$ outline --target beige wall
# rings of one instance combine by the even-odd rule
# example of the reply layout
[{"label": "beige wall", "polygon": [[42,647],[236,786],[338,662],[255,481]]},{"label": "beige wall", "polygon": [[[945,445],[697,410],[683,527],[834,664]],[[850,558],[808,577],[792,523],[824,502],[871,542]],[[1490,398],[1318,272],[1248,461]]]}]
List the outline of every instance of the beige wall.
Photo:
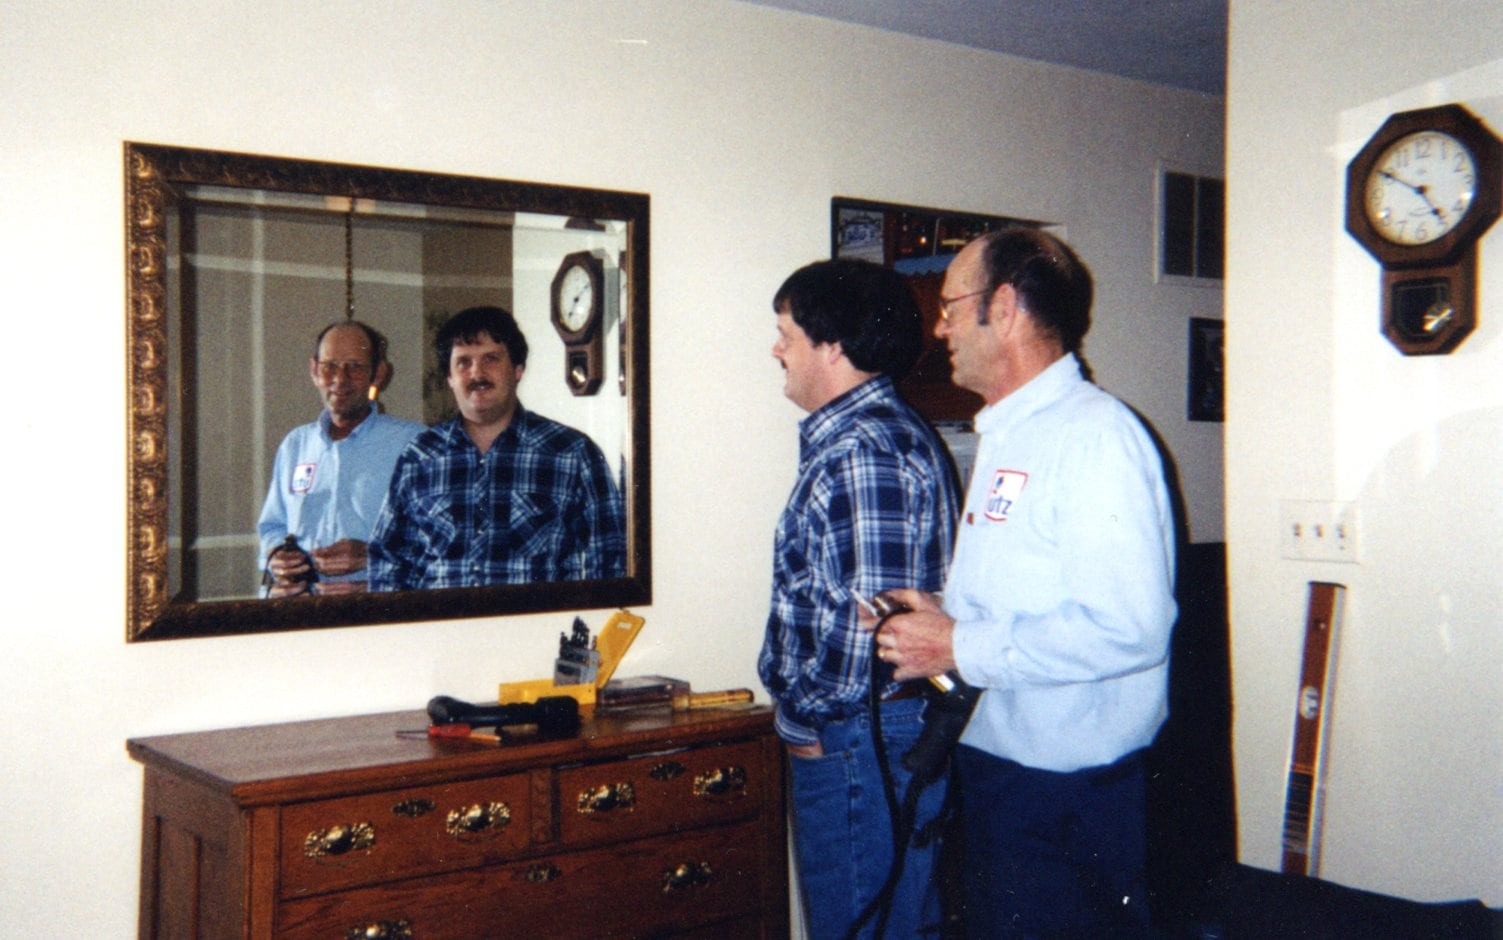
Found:
[{"label": "beige wall", "polygon": [[1222,101],[719,0],[340,2],[67,3],[19,0],[0,13],[0,90],[7,126],[0,138],[0,256],[7,294],[3,383],[15,460],[0,706],[9,772],[0,787],[0,909],[13,936],[129,936],[134,928],[141,775],[122,748],[127,736],[408,707],[441,692],[474,699],[494,694],[496,682],[550,675],[557,636],[573,613],[131,645],[124,639],[124,381],[122,139],[648,192],[652,197],[652,411],[656,601],[622,672],[676,674],[702,688],[753,685],[768,588],[772,527],[795,472],[797,410],[782,398],[769,298],[788,271],[828,252],[829,199],[836,194],[1059,221],[1096,271],[1101,304],[1088,352],[1102,382],[1148,413],[1175,450],[1191,501],[1196,539],[1220,538],[1220,427],[1182,421],[1186,318],[1218,314],[1219,293],[1155,285],[1151,276],[1153,181],[1158,161],[1220,169]]},{"label": "beige wall", "polygon": [[[1285,771],[1298,679],[1307,580],[1335,580],[1350,587],[1338,658],[1329,750],[1324,876],[1337,882],[1423,899],[1479,897],[1503,905],[1503,475],[1503,231],[1496,229],[1482,242],[1478,330],[1450,357],[1405,359],[1378,333],[1378,265],[1343,229],[1344,166],[1390,113],[1459,100],[1496,129],[1503,129],[1503,12],[1492,2],[1267,3],[1233,2],[1228,113],[1229,210],[1227,496],[1233,632],[1236,761],[1241,849],[1245,862],[1278,868]],[[1355,500],[1359,510],[1359,564],[1281,561],[1277,527],[1280,501]]]}]

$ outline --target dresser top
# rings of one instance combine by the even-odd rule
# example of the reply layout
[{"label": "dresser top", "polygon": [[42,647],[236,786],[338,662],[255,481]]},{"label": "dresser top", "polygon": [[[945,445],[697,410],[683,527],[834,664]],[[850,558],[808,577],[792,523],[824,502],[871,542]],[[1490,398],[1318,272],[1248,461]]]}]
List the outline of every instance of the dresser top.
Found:
[{"label": "dresser top", "polygon": [[227,795],[243,807],[349,793],[352,786],[373,789],[484,776],[546,764],[567,764],[670,750],[724,740],[771,734],[773,709],[746,705],[687,710],[645,707],[586,716],[577,736],[545,741],[521,734],[500,743],[426,737],[427,713],[420,710],[394,712],[138,738],[127,741],[128,754],[147,766]]}]

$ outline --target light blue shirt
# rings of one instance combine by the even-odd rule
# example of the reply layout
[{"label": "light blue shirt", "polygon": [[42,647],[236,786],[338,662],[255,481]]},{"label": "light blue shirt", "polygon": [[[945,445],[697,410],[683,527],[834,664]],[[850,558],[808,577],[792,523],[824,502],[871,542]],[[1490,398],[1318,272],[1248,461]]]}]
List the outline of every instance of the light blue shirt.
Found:
[{"label": "light blue shirt", "polygon": [[1068,354],[1020,389],[978,413],[975,423],[980,439],[944,599],[945,610],[955,619],[954,654],[962,679],[985,690],[962,739],[963,743],[1035,769],[1064,772],[1103,765],[1150,744],[1166,717],[1169,636],[1177,613],[1173,593],[1175,542],[1173,516],[1159,452],[1138,418],[1121,402],[1082,378],[1077,358]]},{"label": "light blue shirt", "polygon": [[[261,566],[265,565],[269,551],[282,543],[287,534],[294,534],[304,551],[323,547],[345,538],[368,542],[380,510],[399,454],[425,428],[422,424],[392,417],[375,411],[338,442],[329,437],[330,418],[326,409],[316,421],[293,429],[280,444],[275,457],[271,481],[258,524]],[[366,580],[366,572],[360,571],[329,580]]]}]

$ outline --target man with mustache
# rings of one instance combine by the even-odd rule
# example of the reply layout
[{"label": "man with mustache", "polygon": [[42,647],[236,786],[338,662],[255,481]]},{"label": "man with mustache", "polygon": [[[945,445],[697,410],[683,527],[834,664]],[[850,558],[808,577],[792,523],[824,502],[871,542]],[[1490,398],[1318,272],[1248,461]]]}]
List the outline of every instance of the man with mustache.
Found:
[{"label": "man with mustache", "polygon": [[[773,298],[777,336],[772,352],[784,371],[784,394],[801,409],[798,475],[775,532],[772,597],[758,669],[777,711],[775,724],[790,756],[790,801],[797,871],[811,940],[860,936],[912,937],[937,928],[941,917],[934,829],[944,803],[944,784],[914,791],[913,819],[894,818],[885,795],[888,781],[900,802],[908,795],[913,775],[900,761],[919,738],[926,703],[917,684],[900,685],[883,666],[874,677],[871,635],[862,628],[863,604],[889,587],[940,589],[951,549],[956,503],[953,466],[938,437],[895,389],[919,356],[923,343],[922,313],[902,275],[870,261],[842,258],[811,263],[790,274]],[[897,855],[902,855],[901,876],[887,888]],[[880,727],[880,752],[873,733]]]},{"label": "man with mustache", "polygon": [[370,547],[371,591],[440,588],[607,578],[625,574],[624,507],[602,452],[585,434],[524,409],[516,394],[527,362],[528,343],[510,313],[495,306],[478,306],[458,312],[439,328],[434,347],[460,415],[425,431],[400,455]]},{"label": "man with mustache", "polygon": [[[258,523],[261,559],[268,583],[267,596],[282,597],[305,593],[351,593],[366,590],[367,545],[399,454],[424,428],[421,424],[388,416],[373,406],[373,391],[384,387],[390,376],[385,337],[360,321],[343,320],[326,326],[317,336],[308,371],[324,405],[317,421],[294,428],[277,449],[270,485]],[[286,542],[288,535],[296,538],[296,547]]]}]

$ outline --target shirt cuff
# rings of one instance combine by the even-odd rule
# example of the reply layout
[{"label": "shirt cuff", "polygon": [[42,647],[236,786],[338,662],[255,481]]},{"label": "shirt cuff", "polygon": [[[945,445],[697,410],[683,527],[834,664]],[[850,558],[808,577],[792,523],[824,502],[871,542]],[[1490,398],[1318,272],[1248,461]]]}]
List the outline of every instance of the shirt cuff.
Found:
[{"label": "shirt cuff", "polygon": [[819,743],[820,739],[817,731],[793,722],[786,717],[781,703],[777,709],[775,717],[775,729],[779,737],[786,743],[794,745],[811,745]]}]

